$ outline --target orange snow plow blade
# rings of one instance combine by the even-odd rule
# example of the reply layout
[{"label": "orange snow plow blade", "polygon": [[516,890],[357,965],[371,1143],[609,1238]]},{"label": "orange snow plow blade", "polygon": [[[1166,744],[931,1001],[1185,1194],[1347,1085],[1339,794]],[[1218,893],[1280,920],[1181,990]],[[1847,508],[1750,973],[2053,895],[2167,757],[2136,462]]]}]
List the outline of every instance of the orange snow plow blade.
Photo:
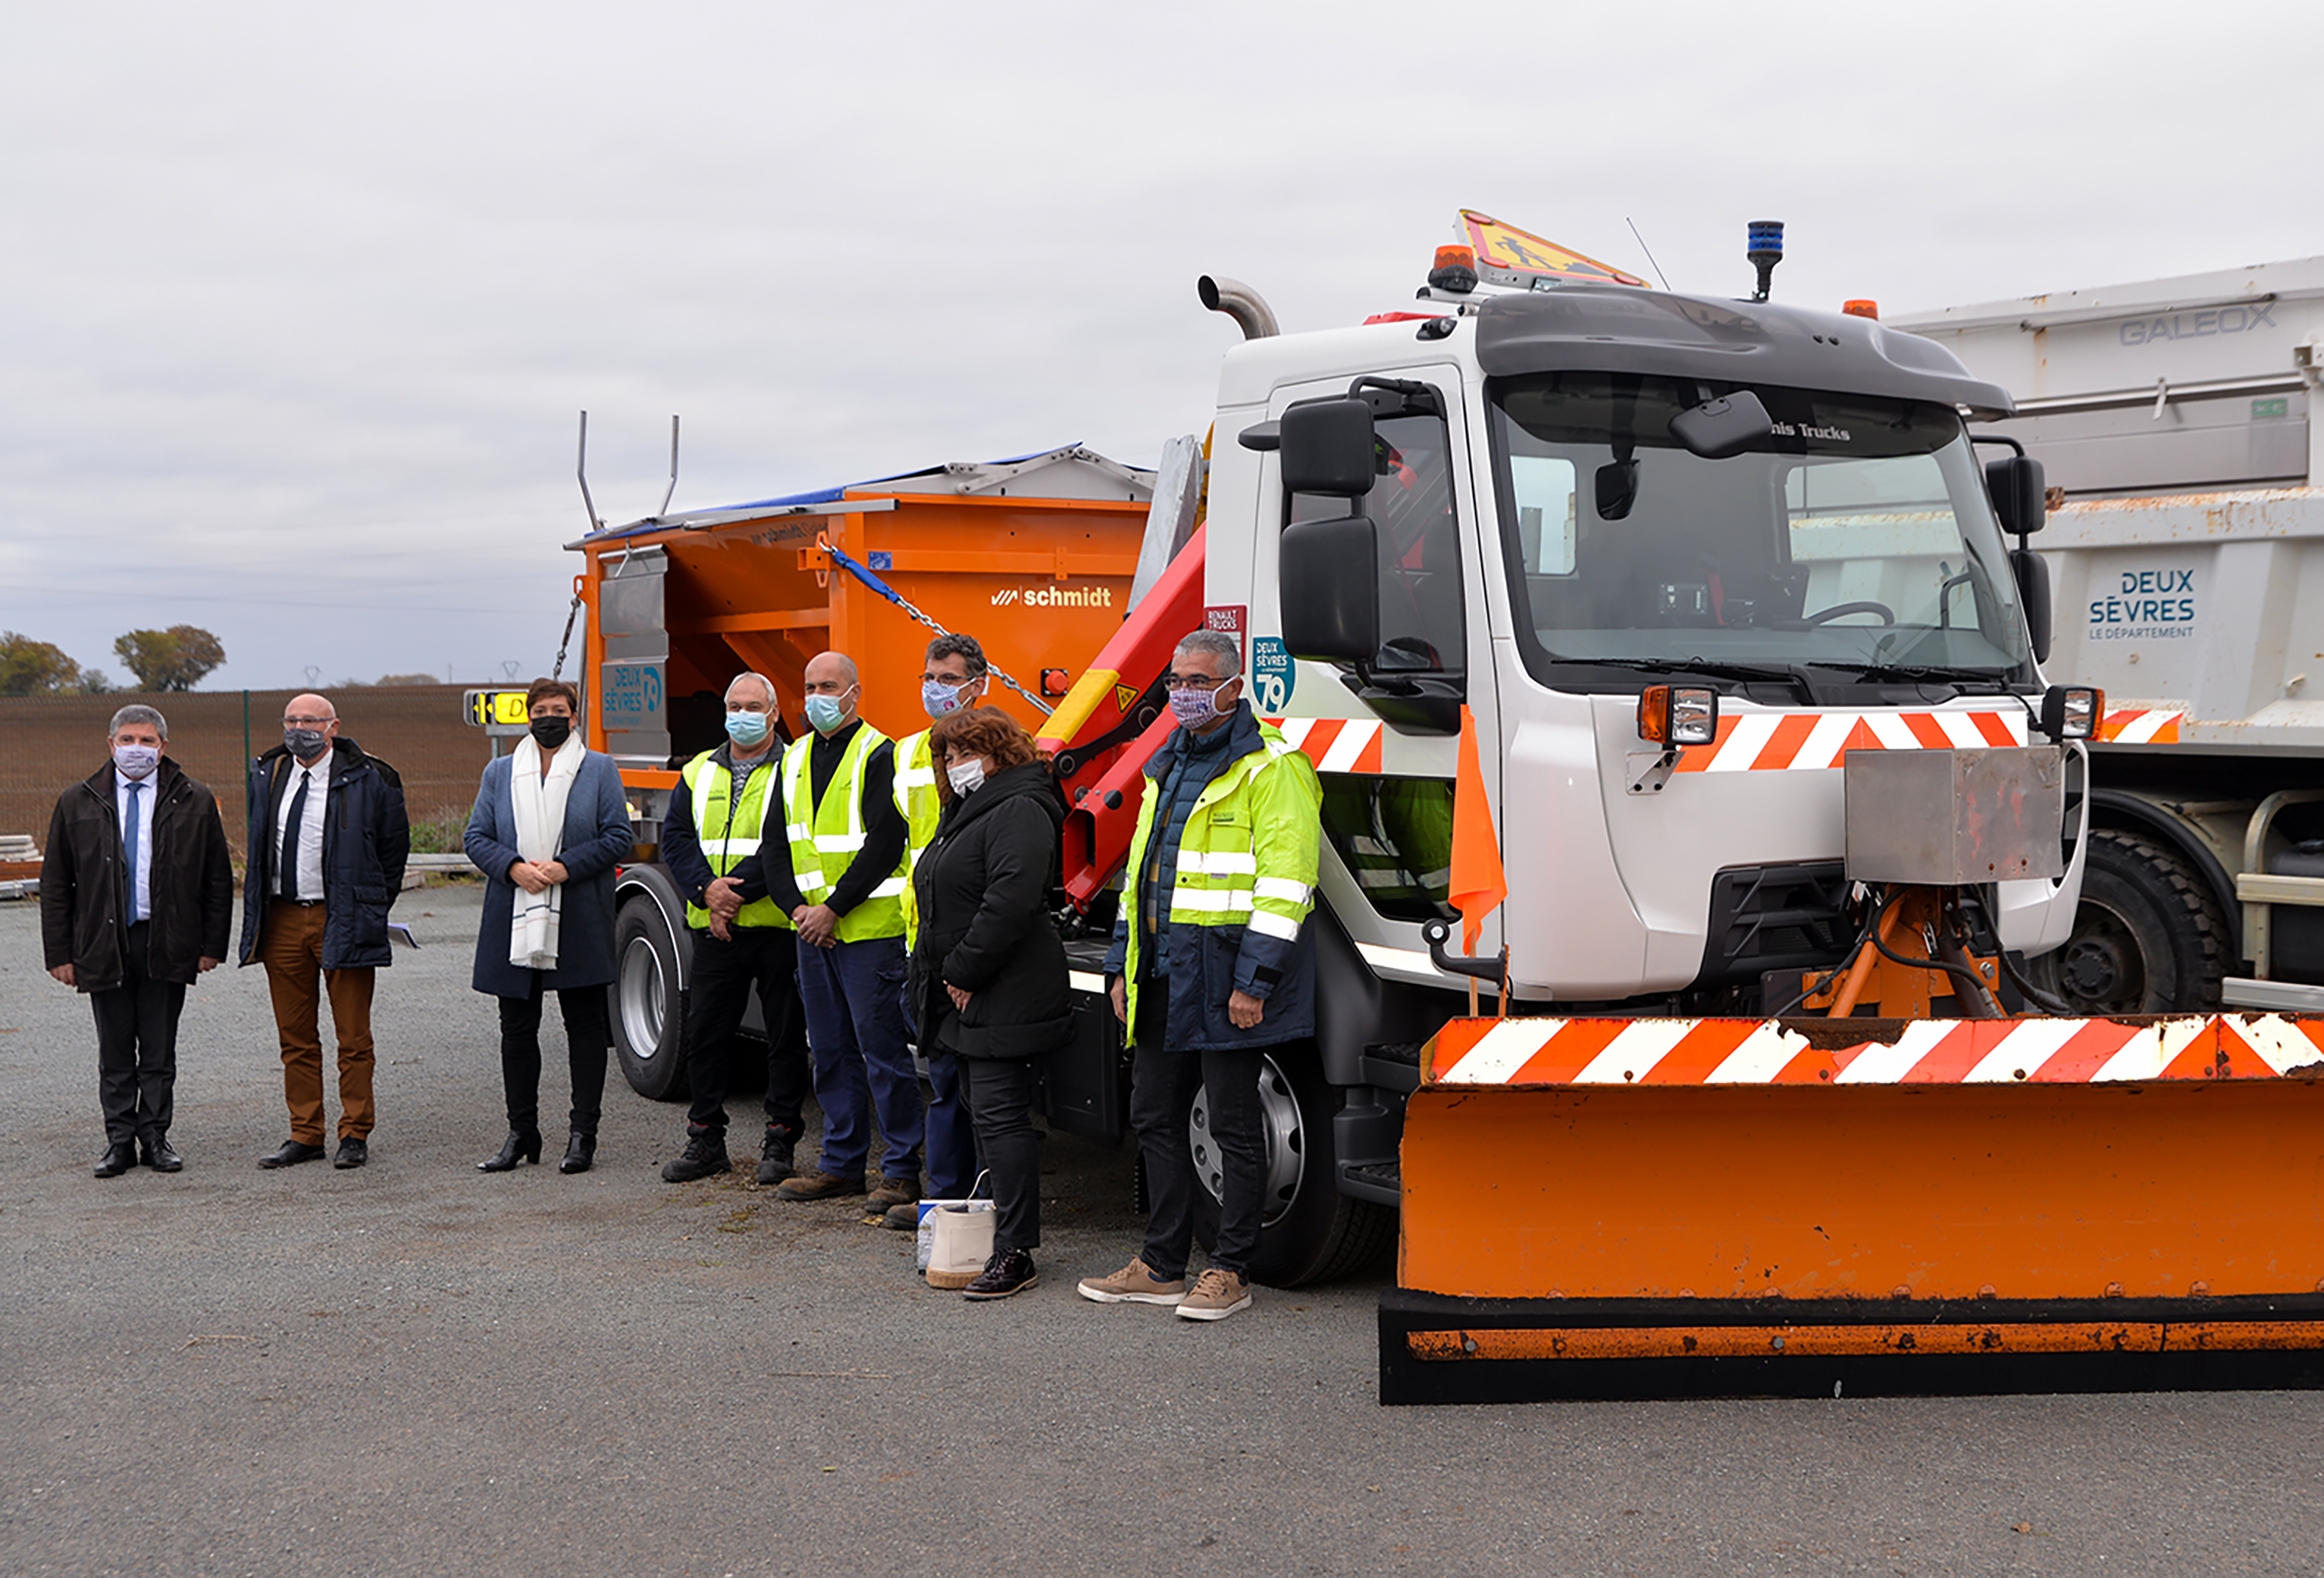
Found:
[{"label": "orange snow plow blade", "polygon": [[2258,1014],[2126,1020],[1459,1020],[1429,1046],[1403,1132],[1400,1284],[1380,1302],[1382,1402],[1516,1400],[1557,1397],[2120,1390],[2324,1385],[2324,1022]]}]

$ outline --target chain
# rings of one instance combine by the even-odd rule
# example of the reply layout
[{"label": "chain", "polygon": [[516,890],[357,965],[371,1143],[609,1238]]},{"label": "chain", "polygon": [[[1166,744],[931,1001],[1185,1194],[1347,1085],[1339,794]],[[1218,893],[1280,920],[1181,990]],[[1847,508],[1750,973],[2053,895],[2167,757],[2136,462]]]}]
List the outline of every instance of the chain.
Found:
[{"label": "chain", "polygon": [[[940,636],[950,635],[949,631],[825,538],[819,538],[819,546],[868,587],[887,599],[906,614]],[[988,665],[988,672],[1021,697],[1046,717],[1055,710],[1048,702],[1027,690],[1005,670]]]},{"label": "chain", "polygon": [[560,679],[563,665],[566,660],[572,635],[582,601],[581,594],[578,590],[573,598],[563,636],[552,670],[551,680]]}]

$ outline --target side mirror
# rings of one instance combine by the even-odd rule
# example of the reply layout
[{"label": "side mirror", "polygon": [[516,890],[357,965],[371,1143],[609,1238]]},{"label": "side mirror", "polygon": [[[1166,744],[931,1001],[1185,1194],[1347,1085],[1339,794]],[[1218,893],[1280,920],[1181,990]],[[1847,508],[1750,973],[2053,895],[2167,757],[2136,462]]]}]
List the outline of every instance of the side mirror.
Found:
[{"label": "side mirror", "polygon": [[1670,419],[1669,433],[1691,454],[1701,458],[1720,459],[1737,455],[1772,434],[1773,426],[1769,413],[1756,394],[1744,389],[1726,396],[1710,399]]},{"label": "side mirror", "polygon": [[1278,425],[1283,483],[1287,492],[1354,499],[1370,492],[1376,480],[1374,418],[1371,408],[1363,399],[1345,396],[1302,401],[1288,407]]},{"label": "side mirror", "polygon": [[1282,637],[1291,654],[1300,659],[1348,663],[1370,663],[1379,649],[1378,581],[1376,523],[1360,516],[1288,524],[1279,540],[1279,590]]},{"label": "side mirror", "polygon": [[2039,729],[2052,741],[2096,740],[2105,716],[2105,694],[2097,688],[2051,686],[2041,700],[2037,722]]},{"label": "side mirror", "polygon": [[1986,462],[1986,483],[2002,531],[2022,535],[2040,531],[2046,522],[2046,481],[2043,463],[2026,455],[2008,455]]},{"label": "side mirror", "polygon": [[[2036,662],[2046,662],[2049,655],[2052,634],[2052,603],[2049,571],[2046,561],[2031,550],[2010,550],[2009,557]],[[2037,463],[2034,470],[2039,481],[2040,468]]]}]

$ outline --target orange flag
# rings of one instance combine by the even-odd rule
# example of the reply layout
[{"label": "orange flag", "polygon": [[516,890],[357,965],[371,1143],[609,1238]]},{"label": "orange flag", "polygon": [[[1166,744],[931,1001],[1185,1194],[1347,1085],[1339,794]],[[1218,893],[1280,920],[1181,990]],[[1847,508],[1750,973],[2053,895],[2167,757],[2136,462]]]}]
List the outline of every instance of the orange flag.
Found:
[{"label": "orange flag", "polygon": [[1507,886],[1482,770],[1474,716],[1465,704],[1461,708],[1451,845],[1449,902],[1462,914],[1463,953],[1474,955],[1484,917],[1506,900]]}]

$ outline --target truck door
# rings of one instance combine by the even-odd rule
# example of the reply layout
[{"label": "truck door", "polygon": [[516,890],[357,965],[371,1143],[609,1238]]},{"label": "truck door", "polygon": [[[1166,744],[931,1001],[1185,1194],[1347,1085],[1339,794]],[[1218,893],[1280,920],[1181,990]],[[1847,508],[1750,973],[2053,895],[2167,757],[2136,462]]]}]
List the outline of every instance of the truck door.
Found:
[{"label": "truck door", "polygon": [[[1447,901],[1452,797],[1460,705],[1476,713],[1491,792],[1498,798],[1497,713],[1477,533],[1478,508],[1466,441],[1470,428],[1457,368],[1432,367],[1365,380],[1358,392],[1374,409],[1375,478],[1371,492],[1355,500],[1271,493],[1261,516],[1285,523],[1358,512],[1375,521],[1380,644],[1361,676],[1330,664],[1302,663],[1281,710],[1290,718],[1348,718],[1377,741],[1378,751],[1315,750],[1325,791],[1324,831],[1344,876],[1326,862],[1325,894],[1367,962],[1380,975],[1441,987],[1447,984],[1429,962],[1419,928],[1426,920],[1455,917]],[[1270,415],[1300,399],[1346,394],[1348,383],[1279,391]],[[1497,923],[1491,922],[1481,946],[1498,947]],[[1272,556],[1259,555],[1271,578]]]}]

